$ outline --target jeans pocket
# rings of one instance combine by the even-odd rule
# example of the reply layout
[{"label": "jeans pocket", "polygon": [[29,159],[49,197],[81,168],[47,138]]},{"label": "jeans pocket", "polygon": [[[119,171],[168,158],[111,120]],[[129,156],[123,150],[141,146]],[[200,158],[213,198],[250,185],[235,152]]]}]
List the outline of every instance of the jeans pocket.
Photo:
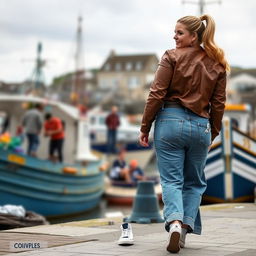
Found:
[{"label": "jeans pocket", "polygon": [[206,146],[210,146],[211,142],[211,127],[209,122],[205,123],[198,123],[198,128],[200,140],[200,143]]},{"label": "jeans pocket", "polygon": [[156,140],[160,140],[166,142],[170,144],[176,142],[180,141],[180,139],[182,131],[183,123],[183,121],[184,120],[168,118],[170,119],[159,119],[156,128],[158,130],[154,131],[156,132],[155,137]]}]

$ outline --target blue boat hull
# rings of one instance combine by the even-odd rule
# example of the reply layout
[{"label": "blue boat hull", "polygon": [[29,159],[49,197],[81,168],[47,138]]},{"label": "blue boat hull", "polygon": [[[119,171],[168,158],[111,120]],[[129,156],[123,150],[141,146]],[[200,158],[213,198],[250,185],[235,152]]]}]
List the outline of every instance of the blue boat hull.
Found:
[{"label": "blue boat hull", "polygon": [[233,202],[254,201],[254,190],[256,186],[256,141],[252,138],[236,129],[230,127],[229,123],[224,123],[224,128],[222,131],[221,141],[214,145],[208,156],[205,171],[207,182],[207,188],[204,195],[205,201],[212,202]]},{"label": "blue boat hull", "polygon": [[89,199],[85,199],[85,200],[78,203],[76,202],[65,202],[55,201],[39,200],[35,198],[31,198],[26,196],[17,195],[9,192],[0,191],[1,200],[0,201],[2,205],[6,204],[21,205],[27,210],[34,211],[48,217],[55,216],[70,214],[74,214],[80,212],[86,211],[92,209],[98,205],[100,201],[100,198],[103,192],[100,192]]},{"label": "blue boat hull", "polygon": [[0,205],[8,204],[23,205],[26,210],[34,211],[45,216],[51,216],[73,214],[77,212],[86,211],[91,209],[97,206],[104,191],[104,173],[99,171],[100,161],[89,163],[86,167],[76,165],[71,167],[77,171],[73,174],[64,172],[65,167],[71,165],[63,164],[54,164],[46,160],[42,160],[22,155],[16,154],[10,151],[0,150]]}]

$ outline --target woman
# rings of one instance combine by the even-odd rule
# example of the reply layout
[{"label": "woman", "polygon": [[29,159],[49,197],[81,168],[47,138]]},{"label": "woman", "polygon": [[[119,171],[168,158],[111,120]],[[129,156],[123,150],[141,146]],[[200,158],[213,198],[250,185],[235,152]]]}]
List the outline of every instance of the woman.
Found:
[{"label": "woman", "polygon": [[201,222],[199,208],[202,195],[206,188],[206,180],[204,174],[204,169],[208,151],[213,140],[220,132],[225,103],[226,73],[230,68],[224,56],[224,52],[214,43],[215,24],[213,19],[208,15],[204,15],[198,18],[194,16],[185,16],[177,21],[174,38],[176,43],[176,49],[166,51],[161,60],[151,87],[144,111],[139,139],[141,146],[148,146],[148,137],[152,122],[156,119],[154,135],[154,141],[163,194],[165,227],[169,235],[167,250],[174,253],[179,251],[181,247],[185,247],[185,237],[187,233],[201,234]]}]

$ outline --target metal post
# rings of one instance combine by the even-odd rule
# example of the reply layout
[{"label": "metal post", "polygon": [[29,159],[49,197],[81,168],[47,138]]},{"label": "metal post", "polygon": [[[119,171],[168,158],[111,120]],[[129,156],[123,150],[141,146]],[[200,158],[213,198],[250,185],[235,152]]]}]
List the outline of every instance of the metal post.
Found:
[{"label": "metal post", "polygon": [[203,15],[205,10],[205,6],[208,4],[214,4],[216,3],[221,4],[221,0],[209,1],[203,0],[199,0],[198,2],[186,0],[182,0],[182,4],[186,4],[186,3],[199,5],[199,15]]}]

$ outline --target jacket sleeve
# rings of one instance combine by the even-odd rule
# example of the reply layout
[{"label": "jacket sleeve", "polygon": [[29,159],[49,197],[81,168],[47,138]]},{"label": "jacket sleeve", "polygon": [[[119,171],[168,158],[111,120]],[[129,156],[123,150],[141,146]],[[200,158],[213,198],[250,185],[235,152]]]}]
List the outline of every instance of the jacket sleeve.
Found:
[{"label": "jacket sleeve", "polygon": [[222,119],[224,113],[226,97],[226,72],[224,72],[219,75],[213,94],[210,101],[211,106],[210,115],[211,132],[212,138],[212,142],[219,133],[221,129]]},{"label": "jacket sleeve", "polygon": [[174,60],[171,59],[170,53],[167,50],[162,57],[157,70],[155,74],[154,80],[151,85],[149,94],[144,110],[141,127],[141,132],[145,133],[149,133],[152,123],[154,120],[157,113],[162,106],[165,97],[172,79],[174,66]]}]

